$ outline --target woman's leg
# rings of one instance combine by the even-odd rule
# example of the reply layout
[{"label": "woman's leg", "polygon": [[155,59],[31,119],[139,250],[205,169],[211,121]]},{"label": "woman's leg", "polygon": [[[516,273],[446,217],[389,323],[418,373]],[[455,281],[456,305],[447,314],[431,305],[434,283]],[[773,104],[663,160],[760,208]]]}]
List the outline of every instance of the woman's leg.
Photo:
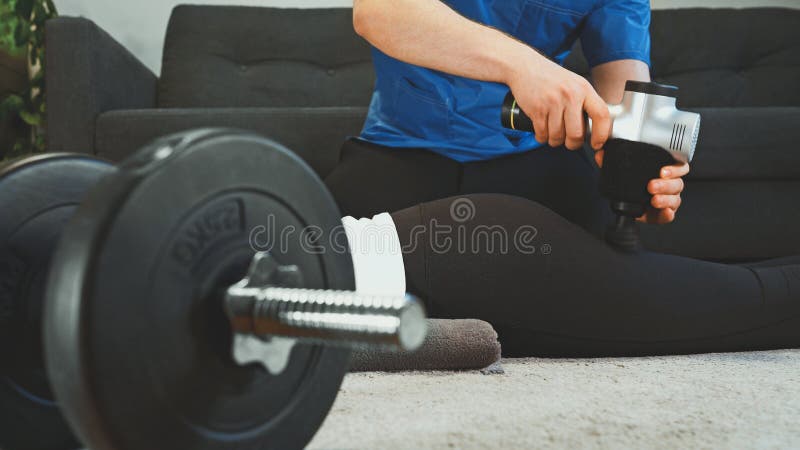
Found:
[{"label": "woman's leg", "polygon": [[[393,214],[403,246],[408,287],[425,300],[432,317],[477,318],[489,321],[497,329],[506,355],[579,356],[641,355],[750,350],[800,346],[800,265],[765,267],[732,266],[652,253],[626,254],[615,251],[600,240],[541,205],[521,198],[503,195],[472,195],[425,203]],[[463,215],[464,206],[472,209]]]},{"label": "woman's leg", "polygon": [[395,149],[376,145],[355,139],[351,139],[344,143],[339,164],[324,180],[334,196],[343,214],[358,217],[369,217],[387,211],[394,211],[424,202],[446,197],[457,194],[460,174],[460,165],[455,161],[426,150],[416,149]]},{"label": "woman's leg", "polygon": [[596,236],[602,236],[607,225],[613,220],[608,201],[599,194],[598,185],[599,172],[583,150],[571,151],[563,147],[554,148],[544,147],[532,151],[491,160],[465,164],[460,194],[479,193],[497,193],[518,196],[534,201],[550,209],[566,219],[580,226]]}]

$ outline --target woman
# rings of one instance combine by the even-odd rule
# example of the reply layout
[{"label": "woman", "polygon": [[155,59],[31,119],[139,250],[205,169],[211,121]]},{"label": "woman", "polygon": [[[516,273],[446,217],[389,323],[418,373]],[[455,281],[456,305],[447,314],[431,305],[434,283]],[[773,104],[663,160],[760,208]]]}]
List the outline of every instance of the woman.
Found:
[{"label": "woman", "polygon": [[477,194],[437,200],[371,219],[344,219],[353,258],[358,291],[396,295],[408,290],[423,300],[431,318],[477,318],[490,322],[498,332],[505,356],[627,356],[788,348],[800,345],[800,256],[743,265],[728,265],[648,252],[622,253],[542,205],[520,197],[500,194]]},{"label": "woman", "polygon": [[[580,356],[625,355],[745,350],[796,346],[800,340],[800,257],[737,267],[650,253],[622,254],[595,237],[608,223],[609,207],[597,192],[596,171],[580,149],[585,139],[584,112],[595,121],[590,144],[600,165],[611,125],[605,104],[620,101],[626,80],[649,81],[649,2],[645,0],[446,0],[355,0],[354,21],[357,32],[373,44],[377,83],[362,136],[346,142],[338,168],[325,180],[345,213],[364,218],[385,211],[398,211],[369,220],[346,220],[360,290],[368,272],[383,272],[386,285],[404,287],[423,298],[432,317],[469,317],[487,320],[498,330],[506,355]],[[688,164],[664,167],[660,179],[649,182],[653,208],[639,220],[658,224],[674,220]],[[536,135],[503,129],[499,120],[500,105],[509,88],[533,121]],[[392,239],[403,253],[363,251],[369,227],[390,223]],[[590,65],[593,85],[559,66],[578,37]]]}]

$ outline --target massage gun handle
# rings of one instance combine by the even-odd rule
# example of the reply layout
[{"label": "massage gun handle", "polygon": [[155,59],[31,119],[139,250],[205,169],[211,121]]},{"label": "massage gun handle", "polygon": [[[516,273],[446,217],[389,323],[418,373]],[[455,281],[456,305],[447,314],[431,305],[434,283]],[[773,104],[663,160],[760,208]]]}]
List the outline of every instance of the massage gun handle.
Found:
[{"label": "massage gun handle", "polygon": [[619,139],[610,139],[605,145],[604,163],[601,171],[599,187],[601,194],[609,200],[610,206],[616,217],[615,221],[607,230],[605,236],[607,242],[617,249],[626,252],[636,252],[642,248],[636,219],[646,212],[651,203],[652,196],[647,189],[650,179],[659,178],[662,166],[675,163],[673,156],[666,150],[650,144]]},{"label": "massage gun handle", "polygon": [[502,106],[501,119],[502,124],[505,128],[522,131],[534,132],[534,129],[532,121],[528,115],[523,111],[517,103],[513,93],[509,91],[505,98]]},{"label": "massage gun handle", "polygon": [[677,163],[675,158],[667,151],[660,147],[646,143],[629,141],[622,139],[610,139],[604,146],[605,152],[603,164],[600,174],[600,181],[599,185],[601,194],[610,200],[612,210],[619,215],[637,217],[643,214],[651,202],[652,196],[647,188],[650,180],[659,178],[662,167]]},{"label": "massage gun handle", "polygon": [[[535,132],[532,120],[520,107],[511,91],[509,91],[504,100],[501,112],[501,123],[506,128],[514,130],[530,132]],[[587,122],[589,131],[591,132],[591,120],[585,112],[584,119]]]},{"label": "massage gun handle", "polygon": [[[518,105],[512,92],[510,90],[504,100],[501,113],[501,122],[504,127],[511,129],[522,131],[535,132],[532,121]],[[643,94],[646,96],[656,96],[660,98],[669,98],[673,99],[677,98],[678,87],[653,82],[647,82],[632,80],[627,80],[625,87],[626,94]],[[622,112],[619,107],[621,105],[608,105],[612,118],[616,116]],[[589,130],[591,133],[591,120],[584,114],[585,119],[588,119]],[[696,125],[695,130],[700,129]],[[672,106],[674,109],[674,100]]]}]

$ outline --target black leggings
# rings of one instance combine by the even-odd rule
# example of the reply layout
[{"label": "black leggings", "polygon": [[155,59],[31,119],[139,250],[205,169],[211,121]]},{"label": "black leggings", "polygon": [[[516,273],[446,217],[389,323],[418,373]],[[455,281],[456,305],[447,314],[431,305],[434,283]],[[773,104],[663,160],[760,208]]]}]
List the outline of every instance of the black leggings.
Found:
[{"label": "black leggings", "polygon": [[[506,356],[627,356],[770,349],[800,346],[800,257],[743,265],[726,265],[655,253],[626,254],[618,252],[584,229],[592,229],[597,220],[591,217],[578,227],[579,219],[589,217],[576,209],[578,205],[593,205],[589,193],[586,200],[576,193],[565,196],[576,204],[548,206],[517,196],[497,194],[469,194],[418,203],[393,214],[403,246],[408,290],[423,298],[431,317],[484,319],[497,329]],[[374,168],[354,174],[363,192],[348,198],[331,186],[348,213],[366,216],[389,209],[378,207],[384,194],[394,202],[414,201],[413,195],[447,196],[445,181],[454,174],[444,173],[441,180],[425,174],[419,186],[412,174],[435,169],[424,165],[411,164],[395,172],[389,164],[377,175]],[[555,148],[561,154],[540,157],[557,168],[556,160],[580,155]],[[541,181],[540,172],[531,170],[530,182],[559,186],[560,180]],[[439,192],[408,193],[416,187],[441,187]],[[513,173],[519,170],[511,164],[510,184],[524,182]],[[465,167],[457,177],[463,186],[469,175]],[[560,193],[543,192],[543,197],[556,202]],[[394,196],[381,190],[380,186],[396,186]],[[565,179],[575,179],[571,171],[563,175]],[[566,220],[564,211],[574,216],[572,221]],[[370,181],[379,178],[378,189]],[[407,178],[393,178],[400,172]],[[499,184],[507,179],[498,175]]]},{"label": "black leggings", "polygon": [[524,197],[542,204],[572,222],[599,236],[611,219],[611,212],[607,201],[599,194],[597,186],[598,170],[583,151],[570,151],[565,148],[543,148],[533,151],[486,161],[463,164],[423,149],[393,149],[351,139],[343,147],[339,164],[325,181],[336,199],[343,214],[358,217],[371,217],[376,214],[395,211],[425,202],[457,195],[476,193],[499,193]]},{"label": "black leggings", "polygon": [[644,252],[633,255],[618,252],[590,234],[541,205],[519,197],[494,194],[475,194],[425,203],[392,214],[403,244],[408,289],[423,299],[432,317],[484,319],[496,327],[506,356],[627,356],[768,349],[800,346],[800,257],[740,266],[719,264],[675,256]]}]

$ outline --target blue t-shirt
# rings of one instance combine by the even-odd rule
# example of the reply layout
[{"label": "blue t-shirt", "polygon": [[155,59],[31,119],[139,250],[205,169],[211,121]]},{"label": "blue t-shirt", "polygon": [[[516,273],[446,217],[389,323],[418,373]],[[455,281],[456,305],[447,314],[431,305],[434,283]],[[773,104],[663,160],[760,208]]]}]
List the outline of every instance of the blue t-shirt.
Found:
[{"label": "blue t-shirt", "polygon": [[[532,133],[504,129],[500,122],[501,104],[509,89],[505,85],[464,78],[402,62],[373,48],[374,63],[377,75],[376,85],[361,139],[389,147],[425,148],[461,162],[492,159],[504,155],[527,151],[539,147]],[[578,38],[590,66],[622,59],[637,59],[649,64],[650,42],[649,30],[650,18],[649,0],[445,0],[444,2],[467,18],[496,28],[518,38],[561,64]]]}]

